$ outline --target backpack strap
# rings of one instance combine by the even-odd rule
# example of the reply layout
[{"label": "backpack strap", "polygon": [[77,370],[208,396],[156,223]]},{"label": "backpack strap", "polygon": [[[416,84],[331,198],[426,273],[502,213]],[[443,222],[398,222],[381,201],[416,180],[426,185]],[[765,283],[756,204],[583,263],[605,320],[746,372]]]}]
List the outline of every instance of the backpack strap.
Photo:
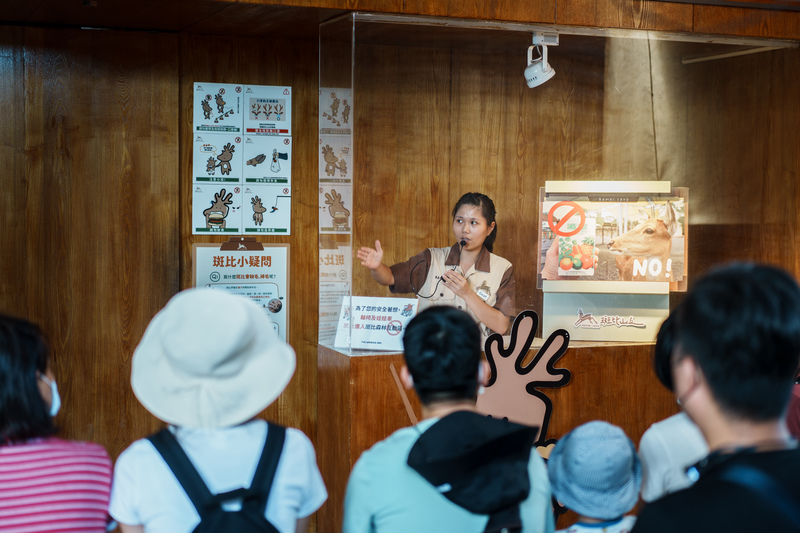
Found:
[{"label": "backpack strap", "polygon": [[172,471],[201,517],[214,497],[184,451],[171,432],[166,428],[148,437],[151,442]]},{"label": "backpack strap", "polygon": [[286,431],[285,427],[268,422],[267,438],[252,481],[243,502],[243,506],[253,506],[262,516],[265,512],[267,503],[271,490],[279,461],[284,446]]},{"label": "backpack strap", "polygon": [[285,440],[286,429],[279,425],[268,423],[267,438],[252,481],[249,489],[242,488],[216,495],[212,494],[192,463],[171,432],[166,428],[148,438],[163,458],[181,485],[202,519],[205,509],[236,497],[241,497],[243,509],[248,506],[263,516]]},{"label": "backpack strap", "polygon": [[759,496],[761,500],[769,505],[773,511],[785,517],[794,527],[800,530],[800,511],[787,490],[783,487],[767,473],[750,465],[735,465],[723,471],[720,479],[739,485],[748,489],[754,494]]}]

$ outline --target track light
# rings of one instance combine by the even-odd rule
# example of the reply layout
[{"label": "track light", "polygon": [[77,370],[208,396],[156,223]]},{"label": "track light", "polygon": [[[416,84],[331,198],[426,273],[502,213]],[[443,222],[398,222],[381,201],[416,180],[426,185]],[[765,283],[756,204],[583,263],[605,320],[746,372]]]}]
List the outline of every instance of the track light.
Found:
[{"label": "track light", "polygon": [[[559,45],[559,38],[557,33],[533,32],[533,45],[528,48],[527,66],[524,73],[527,84],[531,89],[544,83],[554,77],[556,71],[548,64],[548,45],[555,46]],[[540,57],[534,58],[533,56],[534,48],[538,51]]]}]

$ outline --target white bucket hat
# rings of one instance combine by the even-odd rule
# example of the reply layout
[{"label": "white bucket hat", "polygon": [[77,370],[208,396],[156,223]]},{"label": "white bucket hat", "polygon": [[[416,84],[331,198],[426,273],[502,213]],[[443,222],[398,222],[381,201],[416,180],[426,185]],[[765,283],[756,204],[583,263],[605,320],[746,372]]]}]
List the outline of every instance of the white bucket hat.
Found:
[{"label": "white bucket hat", "polygon": [[641,464],[633,444],[621,428],[602,421],[594,421],[579,426],[559,440],[550,454],[547,464],[553,495],[568,508],[582,515],[602,520],[611,520],[622,516],[633,508],[637,502],[642,478]]},{"label": "white bucket hat", "polygon": [[145,408],[161,420],[179,426],[198,428],[219,428],[237,425],[251,419],[275,400],[289,383],[295,368],[295,353],[291,347],[279,339],[263,310],[249,299],[219,290],[203,288],[183,291],[172,298],[150,323],[133,355],[131,383],[134,393]]}]

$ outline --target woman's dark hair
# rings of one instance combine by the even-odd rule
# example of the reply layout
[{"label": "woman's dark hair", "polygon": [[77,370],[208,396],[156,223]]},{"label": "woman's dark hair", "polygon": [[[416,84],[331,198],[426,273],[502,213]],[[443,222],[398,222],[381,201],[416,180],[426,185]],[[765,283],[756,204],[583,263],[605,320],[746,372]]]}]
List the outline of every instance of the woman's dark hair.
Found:
[{"label": "woman's dark hair", "polygon": [[494,230],[488,235],[483,244],[489,252],[493,252],[493,244],[496,239],[497,234],[496,213],[495,207],[492,200],[487,196],[481,193],[471,192],[463,195],[457,202],[452,211],[452,217],[455,218],[457,211],[464,205],[473,205],[481,208],[482,215],[486,220],[488,225],[495,223]]},{"label": "woman's dark hair", "polygon": [[49,347],[46,337],[38,326],[26,320],[0,315],[0,445],[18,442],[33,438],[51,435],[56,431],[49,413],[49,409],[40,392],[37,373],[44,374],[48,367]]},{"label": "woman's dark hair", "polygon": [[658,332],[653,354],[653,366],[656,376],[663,385],[674,393],[671,371],[671,363],[672,353],[674,346],[674,325],[675,319],[673,315],[669,315],[662,324]]},{"label": "woman's dark hair", "polygon": [[479,328],[473,319],[465,312],[449,306],[434,306],[426,309],[413,318],[407,326],[403,339],[405,363],[414,381],[414,387],[423,404],[428,405],[433,401],[474,399],[477,393],[478,381],[478,369],[481,359],[481,338]]}]

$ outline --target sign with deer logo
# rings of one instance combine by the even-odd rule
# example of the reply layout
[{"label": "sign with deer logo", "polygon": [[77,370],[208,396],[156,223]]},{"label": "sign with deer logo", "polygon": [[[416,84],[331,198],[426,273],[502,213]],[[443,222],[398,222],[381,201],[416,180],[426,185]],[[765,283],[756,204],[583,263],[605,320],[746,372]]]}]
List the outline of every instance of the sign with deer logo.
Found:
[{"label": "sign with deer logo", "polygon": [[688,189],[673,189],[669,182],[648,182],[548,182],[540,197],[540,236],[538,250],[539,286],[545,290],[543,332],[564,328],[577,340],[651,342],[655,337],[658,327],[667,314],[670,291],[685,291],[687,286],[688,245],[687,240]]}]

